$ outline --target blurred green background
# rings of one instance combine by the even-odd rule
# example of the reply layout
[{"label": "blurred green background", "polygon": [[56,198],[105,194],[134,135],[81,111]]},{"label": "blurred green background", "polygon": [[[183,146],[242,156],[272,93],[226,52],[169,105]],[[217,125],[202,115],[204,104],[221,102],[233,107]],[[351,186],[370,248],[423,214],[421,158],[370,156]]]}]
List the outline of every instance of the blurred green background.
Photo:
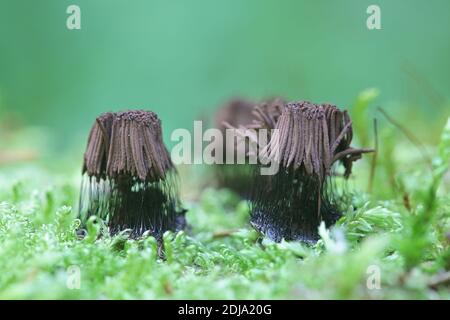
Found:
[{"label": "blurred green background", "polygon": [[[381,93],[376,103],[398,116],[410,125],[419,126],[425,140],[435,141],[450,111],[449,99],[450,73],[450,0],[419,1],[405,0],[388,1],[358,0],[283,1],[237,0],[218,1],[198,0],[116,1],[110,0],[50,0],[44,1],[0,0],[0,118],[7,122],[17,122],[30,127],[45,127],[57,149],[84,144],[90,127],[95,117],[104,111],[134,108],[145,108],[157,112],[162,119],[166,142],[170,145],[170,131],[180,127],[192,128],[192,120],[206,117],[219,105],[229,98],[236,95],[257,99],[279,94],[290,100],[307,99],[317,102],[331,102],[343,107],[350,107],[358,94],[364,89],[374,87]],[[369,31],[366,27],[366,8],[375,2],[382,8],[382,30]],[[75,3],[81,7],[81,30],[67,30],[66,25],[66,7]]]},{"label": "blurred green background", "polygon": [[[442,130],[450,114],[450,0],[214,0],[0,0],[0,298],[87,298],[91,299],[170,298],[241,298],[424,299],[449,298],[448,281],[450,266],[450,176],[447,169],[450,152],[450,123]],[[321,240],[313,247],[295,243],[274,244],[256,239],[260,236],[248,224],[249,204],[227,190],[217,191],[220,166],[178,166],[181,199],[187,211],[188,232],[163,237],[168,263],[157,261],[156,241],[150,237],[134,241],[121,234],[113,238],[92,223],[83,241],[76,236],[82,156],[91,124],[100,112],[139,108],[156,111],[162,120],[166,144],[171,147],[170,134],[174,128],[192,128],[194,119],[210,119],[218,106],[235,96],[258,100],[277,95],[290,100],[308,99],[314,102],[328,102],[350,109],[355,136],[353,146],[374,147],[373,118],[377,118],[379,143],[376,154],[366,155],[354,167],[354,173],[345,184],[337,171],[333,186],[342,197],[343,216],[334,228],[321,228]],[[368,30],[366,8],[373,3],[381,7],[382,30]],[[81,7],[81,30],[66,29],[67,7],[73,3]],[[67,285],[68,267],[82,266],[82,290],[69,290]],[[383,290],[371,290],[367,284],[368,267],[381,266]],[[244,165],[241,172],[232,167],[236,186],[249,179]],[[381,106],[395,121],[388,121],[376,107]]]}]

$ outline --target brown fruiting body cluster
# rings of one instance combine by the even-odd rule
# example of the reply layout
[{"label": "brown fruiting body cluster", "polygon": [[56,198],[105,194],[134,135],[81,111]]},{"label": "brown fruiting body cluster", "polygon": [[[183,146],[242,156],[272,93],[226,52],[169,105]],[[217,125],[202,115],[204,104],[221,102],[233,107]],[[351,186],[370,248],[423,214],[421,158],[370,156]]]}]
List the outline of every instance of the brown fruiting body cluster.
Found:
[{"label": "brown fruiting body cluster", "polygon": [[251,123],[248,128],[260,128],[277,129],[271,136],[268,144],[263,149],[260,156],[278,163],[280,167],[279,172],[272,176],[261,176],[259,170],[255,170],[251,198],[251,223],[258,230],[275,241],[288,240],[294,240],[315,241],[318,237],[317,228],[322,220],[328,225],[333,224],[340,216],[339,204],[330,179],[333,175],[334,164],[339,160],[345,168],[344,177],[348,178],[351,173],[352,163],[361,157],[363,153],[372,152],[372,149],[355,149],[350,146],[353,136],[351,120],[347,112],[329,104],[314,104],[306,101],[284,104],[280,115],[279,110],[271,111],[254,108],[259,115],[259,127]]},{"label": "brown fruiting body cluster", "polygon": [[252,121],[254,117],[253,114],[255,103],[251,101],[237,98],[230,100],[230,101],[219,108],[218,109],[214,119],[215,127],[223,132],[227,129],[228,124],[238,127],[242,125],[246,125]]},{"label": "brown fruiting body cluster", "polygon": [[[252,113],[254,118],[251,124],[247,124],[242,127],[252,129],[271,129],[275,128],[276,124],[284,109],[286,103],[284,99],[277,97],[261,103],[254,106]],[[237,128],[234,124],[232,127]]]},{"label": "brown fruiting body cluster", "polygon": [[109,112],[101,115],[96,119],[89,135],[87,147],[84,157],[83,172],[84,176],[80,199],[80,218],[85,222],[91,215],[96,215],[105,220],[112,234],[130,228],[132,236],[138,236],[147,231],[159,239],[165,231],[182,229],[185,224],[183,212],[179,205],[176,176],[176,172],[162,138],[161,122],[154,112],[140,110],[113,113]]},{"label": "brown fruiting body cluster", "polygon": [[342,111],[335,106],[328,104],[318,105],[305,101],[286,104],[282,113],[274,127],[277,131],[270,141],[266,151],[270,159],[278,162],[285,168],[291,167],[295,170],[303,167],[307,174],[317,176],[323,181],[330,173],[331,167],[336,161],[340,160],[344,163],[346,179],[351,174],[352,162],[360,159],[363,153],[372,152],[372,149],[357,149],[350,147],[353,136],[352,123],[346,110]]},{"label": "brown fruiting body cluster", "polygon": [[243,165],[226,164],[226,154],[234,153],[234,160],[236,160],[238,154],[246,154],[246,146],[238,144],[236,140],[232,141],[227,141],[226,136],[226,130],[230,125],[238,127],[242,126],[251,122],[254,117],[252,113],[255,103],[250,101],[239,98],[235,98],[222,106],[218,109],[214,119],[214,126],[221,131],[224,138],[223,145],[217,148],[222,148],[223,164],[214,166],[214,172],[216,187],[229,189],[244,197],[248,197],[249,181],[250,172],[248,167]]},{"label": "brown fruiting body cluster", "polygon": [[[239,143],[240,136],[232,140],[234,141],[227,141],[225,133],[226,129],[258,129],[274,127],[278,118],[281,114],[285,101],[280,98],[274,98],[260,103],[256,103],[241,99],[234,99],[220,108],[219,108],[215,118],[216,127],[222,132],[224,138],[223,161],[225,163],[225,155],[230,152],[234,152],[234,163],[236,163],[239,155],[247,158],[250,151],[248,140],[243,143]],[[223,164],[215,167],[215,174],[218,187],[228,188],[245,198],[249,197],[252,184],[252,170],[249,165]]]},{"label": "brown fruiting body cluster", "polygon": [[162,136],[161,123],[156,114],[152,112],[139,110],[114,113],[105,113],[98,117],[91,131],[88,141],[88,145],[85,153],[83,171],[90,176],[101,176],[105,174],[109,177],[118,177],[126,175],[138,177],[142,181],[157,181],[164,178],[167,171],[174,169],[169,154],[163,143]]}]

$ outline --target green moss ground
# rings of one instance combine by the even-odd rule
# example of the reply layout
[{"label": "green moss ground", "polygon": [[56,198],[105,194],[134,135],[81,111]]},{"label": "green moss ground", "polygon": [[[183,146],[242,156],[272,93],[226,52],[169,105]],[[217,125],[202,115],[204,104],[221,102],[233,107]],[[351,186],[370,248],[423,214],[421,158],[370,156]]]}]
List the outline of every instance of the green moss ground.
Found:
[{"label": "green moss ground", "polygon": [[[0,170],[0,298],[111,299],[316,299],[326,298],[347,299],[446,299],[450,298],[449,276],[450,264],[449,236],[450,228],[450,200],[447,170],[450,156],[450,122],[448,122],[437,145],[429,147],[433,160],[431,167],[422,162],[415,147],[389,130],[381,132],[383,148],[378,155],[377,173],[370,193],[366,193],[370,161],[366,160],[356,165],[355,175],[347,186],[352,201],[338,224],[330,229],[320,228],[321,240],[314,246],[288,242],[276,244],[261,238],[248,224],[248,208],[246,203],[227,190],[204,189],[195,200],[185,200],[191,229],[176,235],[167,232],[164,238],[167,261],[158,260],[155,239],[130,240],[124,234],[110,238],[100,224],[89,224],[87,237],[81,240],[76,237],[75,231],[79,223],[73,204],[77,202],[79,182],[79,167],[72,166],[51,170],[41,164],[25,165]],[[75,279],[79,271],[79,289]],[[376,288],[377,279],[380,279],[380,289]]]}]

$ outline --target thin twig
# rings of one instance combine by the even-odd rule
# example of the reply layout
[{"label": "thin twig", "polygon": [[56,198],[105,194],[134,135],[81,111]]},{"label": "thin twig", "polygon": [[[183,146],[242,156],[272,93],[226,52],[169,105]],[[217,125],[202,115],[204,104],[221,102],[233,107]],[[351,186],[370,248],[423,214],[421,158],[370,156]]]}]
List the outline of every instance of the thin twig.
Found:
[{"label": "thin twig", "polygon": [[445,101],[444,97],[436,90],[424,75],[420,73],[418,69],[412,64],[406,61],[402,63],[401,68],[417,85],[423,92],[428,98],[432,104],[439,105],[444,105]]},{"label": "thin twig", "polygon": [[368,148],[355,149],[353,148],[349,148],[347,149],[342,151],[336,154],[333,159],[332,163],[333,163],[349,155],[360,155],[364,153],[371,153],[375,151],[374,149]]},{"label": "thin twig", "polygon": [[430,288],[437,289],[439,286],[444,285],[449,285],[450,283],[450,272],[444,272],[446,273],[439,274],[431,278],[429,282],[428,281],[428,285]]},{"label": "thin twig", "polygon": [[222,238],[227,237],[232,235],[240,229],[229,229],[227,230],[223,230],[217,231],[213,233],[213,238],[217,239],[218,238]]},{"label": "thin twig", "polygon": [[372,159],[370,171],[368,187],[368,193],[372,193],[373,185],[375,174],[377,162],[378,152],[378,131],[377,120],[375,117],[373,121],[374,127],[374,140],[375,148]]},{"label": "thin twig", "polygon": [[378,111],[393,125],[398,129],[405,135],[407,139],[417,147],[423,158],[428,165],[431,170],[432,161],[431,158],[428,154],[427,150],[418,138],[402,125],[391,117],[392,116],[388,115],[386,111],[380,107],[377,107]]}]

